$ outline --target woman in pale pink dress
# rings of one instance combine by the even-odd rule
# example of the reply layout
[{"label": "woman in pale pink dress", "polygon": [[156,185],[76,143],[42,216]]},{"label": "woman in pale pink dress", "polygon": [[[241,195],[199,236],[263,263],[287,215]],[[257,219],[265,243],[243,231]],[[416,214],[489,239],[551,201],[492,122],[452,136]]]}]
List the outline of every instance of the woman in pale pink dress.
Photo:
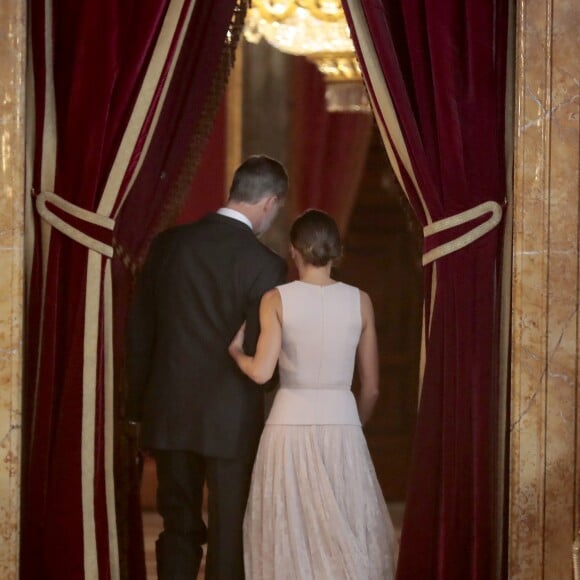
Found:
[{"label": "woman in pale pink dress", "polygon": [[[258,383],[264,383],[271,377],[278,363],[281,384],[263,432],[253,471],[251,489],[244,522],[244,554],[246,577],[251,580],[373,580],[394,578],[396,559],[395,534],[376,476],[361,427],[369,418],[379,394],[378,356],[372,304],[366,292],[331,279],[331,266],[341,255],[341,244],[336,224],[326,213],[310,209],[294,222],[291,232],[291,251],[299,272],[299,280],[275,288],[263,297],[260,310],[261,332],[255,356],[249,357],[243,353],[243,327],[231,343],[230,352],[242,371]],[[358,404],[350,390],[356,358],[361,385]]]}]

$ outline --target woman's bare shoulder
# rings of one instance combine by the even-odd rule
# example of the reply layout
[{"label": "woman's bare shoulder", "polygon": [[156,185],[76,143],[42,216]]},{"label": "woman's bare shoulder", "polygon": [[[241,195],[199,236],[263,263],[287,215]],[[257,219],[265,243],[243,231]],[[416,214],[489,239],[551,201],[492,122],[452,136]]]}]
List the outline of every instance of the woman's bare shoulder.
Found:
[{"label": "woman's bare shoulder", "polygon": [[374,318],[374,311],[372,301],[368,293],[364,291],[359,289],[360,295],[360,302],[361,318],[364,326],[366,326],[368,322],[372,322]]},{"label": "woman's bare shoulder", "polygon": [[361,305],[362,308],[371,308],[372,310],[372,301],[369,294],[361,289],[359,289]]},{"label": "woman's bare shoulder", "polygon": [[266,306],[274,306],[281,303],[281,296],[279,290],[276,288],[274,288],[266,292],[265,292],[262,298],[262,304]]}]

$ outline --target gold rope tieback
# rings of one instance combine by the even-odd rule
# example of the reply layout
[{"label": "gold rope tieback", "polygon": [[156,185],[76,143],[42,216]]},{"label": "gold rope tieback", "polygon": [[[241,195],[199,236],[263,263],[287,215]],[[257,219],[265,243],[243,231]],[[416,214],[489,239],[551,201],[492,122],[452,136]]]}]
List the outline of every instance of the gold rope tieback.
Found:
[{"label": "gold rope tieback", "polygon": [[488,220],[479,225],[457,238],[432,249],[424,254],[422,261],[424,266],[440,258],[463,248],[467,246],[483,236],[493,229],[501,222],[502,216],[502,207],[496,201],[488,201],[470,209],[450,217],[431,223],[423,228],[424,238],[469,222],[488,213],[491,214]]},{"label": "gold rope tieback", "polygon": [[83,232],[65,221],[50,210],[46,203],[52,204],[67,214],[88,223],[113,231],[115,224],[114,220],[106,216],[82,208],[66,200],[52,192],[42,192],[36,196],[36,208],[40,216],[53,227],[68,237],[88,248],[110,258],[113,258],[113,247],[105,242],[96,239]]}]

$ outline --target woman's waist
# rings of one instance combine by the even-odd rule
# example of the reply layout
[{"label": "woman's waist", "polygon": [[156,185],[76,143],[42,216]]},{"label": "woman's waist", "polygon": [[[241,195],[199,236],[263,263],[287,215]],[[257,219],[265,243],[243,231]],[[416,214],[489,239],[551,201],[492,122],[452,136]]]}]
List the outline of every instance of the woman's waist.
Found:
[{"label": "woman's waist", "polygon": [[266,424],[295,425],[327,425],[331,424],[360,425],[360,421],[355,399],[350,389],[350,385],[318,386],[319,385],[307,386],[303,385],[297,386],[284,385],[278,390]]},{"label": "woman's waist", "polygon": [[351,392],[351,383],[326,383],[322,384],[317,382],[303,382],[287,381],[281,380],[280,389],[299,390],[305,390],[312,391],[310,390],[329,391],[344,391]]}]

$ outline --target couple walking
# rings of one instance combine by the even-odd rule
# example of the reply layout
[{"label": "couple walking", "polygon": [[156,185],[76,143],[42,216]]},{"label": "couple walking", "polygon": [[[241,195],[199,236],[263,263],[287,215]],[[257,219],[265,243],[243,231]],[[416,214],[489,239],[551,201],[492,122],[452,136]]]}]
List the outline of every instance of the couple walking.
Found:
[{"label": "couple walking", "polygon": [[[394,578],[394,532],[360,426],[371,414],[378,392],[378,357],[372,305],[367,295],[356,288],[330,279],[330,267],[341,255],[341,244],[335,222],[323,212],[309,210],[294,222],[291,232],[291,251],[300,279],[285,285],[286,263],[255,238],[268,228],[285,199],[289,181],[283,166],[266,156],[252,156],[235,172],[227,206],[199,221],[164,232],[153,242],[135,293],[128,326],[129,420],[140,424],[142,447],[154,452],[158,477],[157,506],[165,524],[156,546],[159,579],[196,579],[202,556],[202,545],[207,542],[206,578],[225,580],[373,580]],[[278,367],[280,386],[265,425],[263,394]],[[362,383],[358,406],[350,390],[356,358]],[[208,527],[201,514],[204,482],[208,488]]]}]

